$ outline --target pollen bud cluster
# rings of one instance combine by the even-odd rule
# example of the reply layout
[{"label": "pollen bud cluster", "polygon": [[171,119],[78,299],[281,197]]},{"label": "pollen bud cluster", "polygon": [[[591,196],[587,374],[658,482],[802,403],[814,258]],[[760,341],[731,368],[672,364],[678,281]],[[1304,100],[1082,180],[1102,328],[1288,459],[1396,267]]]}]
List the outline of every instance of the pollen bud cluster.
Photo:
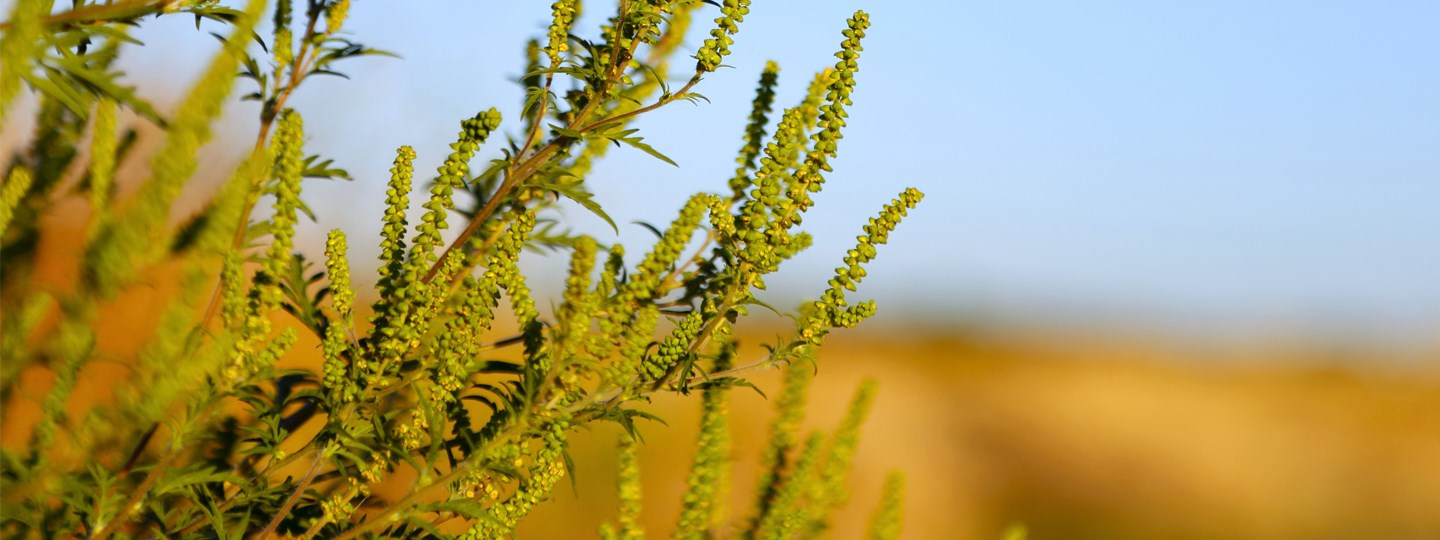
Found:
[{"label": "pollen bud cluster", "polygon": [[738,26],[749,12],[750,0],[725,0],[721,9],[722,15],[714,20],[718,26],[710,32],[711,37],[706,40],[696,55],[698,72],[713,72],[718,68],[724,57],[730,53],[729,45],[733,44],[732,35],[738,32]]}]

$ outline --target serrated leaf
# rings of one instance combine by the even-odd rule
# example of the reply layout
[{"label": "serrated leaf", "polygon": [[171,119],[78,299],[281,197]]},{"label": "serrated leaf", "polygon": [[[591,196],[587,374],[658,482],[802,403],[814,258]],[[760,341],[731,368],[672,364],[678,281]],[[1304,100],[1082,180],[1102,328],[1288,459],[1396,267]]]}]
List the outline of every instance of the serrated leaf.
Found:
[{"label": "serrated leaf", "polygon": [[678,164],[668,157],[659,152],[649,145],[643,142],[643,137],[622,137],[613,139],[612,140],[618,143],[622,143],[638,149],[652,156],[673,166],[678,167]]},{"label": "serrated leaf", "polygon": [[550,191],[569,199],[602,219],[618,234],[618,227],[614,221],[593,198],[592,194],[578,189],[579,183],[571,184],[554,183],[540,183],[536,187]]},{"label": "serrated leaf", "polygon": [[227,471],[202,469],[183,472],[179,474],[166,475],[155,484],[154,492],[156,496],[172,493],[192,485],[201,484],[226,482],[234,484],[244,483],[244,479]]}]

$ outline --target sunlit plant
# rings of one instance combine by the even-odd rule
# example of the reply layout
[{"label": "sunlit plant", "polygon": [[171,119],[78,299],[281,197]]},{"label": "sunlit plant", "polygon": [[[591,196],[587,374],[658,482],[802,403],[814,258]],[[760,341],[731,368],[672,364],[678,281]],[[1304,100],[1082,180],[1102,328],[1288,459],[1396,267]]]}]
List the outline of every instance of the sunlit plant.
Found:
[{"label": "sunlit plant", "polygon": [[[875,388],[864,382],[840,426],[829,434],[799,432],[817,350],[832,329],[854,326],[875,313],[875,304],[850,299],[880,245],[922,194],[907,188],[868,222],[819,299],[800,306],[792,333],[757,358],[742,358],[731,330],[758,302],[766,277],[812,242],[798,227],[824,182],[843,134],[869,17],[859,11],[846,23],[835,66],[815,75],[803,100],[772,118],[779,66],[763,69],[734,173],[720,192],[693,195],[634,267],[626,264],[622,246],[569,230],[556,208],[566,200],[613,222],[588,191],[587,173],[611,146],[629,147],[670,162],[629,127],[635,119],[679,101],[703,100],[696,85],[723,65],[750,1],[621,0],[592,40],[572,29],[581,8],[579,0],[556,0],[546,34],[526,46],[523,114],[507,122],[494,107],[462,120],[450,154],[422,183],[415,180],[416,151],[397,148],[382,221],[378,283],[372,292],[353,289],[348,236],[335,229],[326,238],[323,263],[308,261],[295,252],[295,223],[310,212],[301,195],[307,178],[349,179],[331,161],[306,153],[303,115],[286,104],[309,77],[332,73],[345,58],[383,53],[354,42],[342,32],[350,0],[250,1],[238,8],[207,0],[79,1],[58,12],[50,1],[19,0],[11,10],[0,41],[0,111],[27,88],[39,97],[29,147],[11,158],[0,195],[0,233],[3,237],[3,400],[33,399],[19,385],[24,373],[48,375],[38,419],[4,418],[32,423],[27,445],[3,448],[0,529],[6,537],[456,537],[504,538],[572,472],[567,440],[579,428],[605,421],[621,425],[620,514],[599,532],[606,538],[643,538],[636,446],[649,399],[658,392],[697,395],[702,412],[700,434],[673,538],[797,538],[823,533],[833,512],[848,501],[844,483]],[[227,23],[230,37],[173,113],[165,117],[141,99],[111,64],[147,17],[177,14]],[[104,355],[95,330],[101,308],[163,268],[180,274],[179,287],[140,353],[122,360],[128,375],[112,382],[114,397],[76,415],[76,382]],[[730,517],[722,511],[731,449],[726,416],[728,395],[758,371],[784,369],[754,507]],[[182,189],[194,180],[199,152],[238,74],[261,112],[253,149],[199,212],[175,226],[168,219]],[[31,287],[43,218],[75,196],[88,200],[90,212],[75,286],[58,290]],[[115,172],[134,146],[134,131],[118,132],[121,107],[163,127],[164,140],[135,194],[117,201]],[[552,313],[542,314],[517,259],[526,247],[569,252],[569,270]],[[889,479],[869,535],[890,539],[899,535],[901,478]],[[676,61],[693,18],[720,11],[691,64]],[[277,368],[305,332],[313,335],[323,353],[312,369]],[[501,148],[489,163],[473,162],[486,145]],[[417,224],[406,218],[414,197],[425,211]],[[258,20],[269,14],[274,33],[260,38]]]}]

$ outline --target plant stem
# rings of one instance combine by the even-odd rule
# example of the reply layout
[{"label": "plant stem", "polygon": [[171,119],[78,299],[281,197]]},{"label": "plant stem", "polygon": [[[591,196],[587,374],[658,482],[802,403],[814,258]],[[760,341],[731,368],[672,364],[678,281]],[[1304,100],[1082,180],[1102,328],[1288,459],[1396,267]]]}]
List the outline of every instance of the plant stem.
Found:
[{"label": "plant stem", "polygon": [[323,460],[322,454],[317,453],[305,476],[268,524],[257,536],[258,540],[267,540],[298,501],[314,478],[317,471]]}]

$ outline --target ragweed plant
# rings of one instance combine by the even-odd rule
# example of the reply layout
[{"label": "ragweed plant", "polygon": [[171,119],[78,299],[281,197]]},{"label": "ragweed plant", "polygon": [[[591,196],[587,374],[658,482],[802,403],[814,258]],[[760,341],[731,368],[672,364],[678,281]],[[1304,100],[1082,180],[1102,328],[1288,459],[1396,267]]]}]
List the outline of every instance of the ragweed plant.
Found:
[{"label": "ragweed plant", "polygon": [[[703,413],[686,495],[671,535],[676,538],[792,538],[818,535],[848,498],[843,486],[875,388],[864,383],[841,424],[831,434],[799,432],[817,350],[830,330],[854,326],[875,313],[875,303],[850,300],[877,248],[922,195],[908,188],[869,221],[820,298],[801,307],[793,332],[758,358],[742,358],[732,332],[772,273],[812,241],[799,227],[822,187],[843,135],[869,17],[858,11],[846,24],[834,67],[815,76],[804,99],[771,122],[780,67],[764,67],[733,174],[720,192],[695,194],[633,268],[625,265],[625,247],[571,231],[558,219],[557,205],[568,200],[612,222],[588,191],[587,174],[611,145],[633,148],[670,163],[629,126],[635,119],[677,102],[704,99],[693,89],[722,65],[750,8],[750,1],[620,0],[593,40],[576,37],[579,0],[557,0],[545,35],[526,46],[523,113],[510,124],[492,107],[461,121],[450,153],[423,183],[415,179],[416,151],[399,147],[390,173],[375,290],[356,291],[349,257],[355,241],[336,229],[327,235],[321,264],[297,255],[295,226],[310,211],[301,195],[309,178],[349,179],[344,171],[305,151],[304,116],[286,104],[309,76],[333,73],[338,60],[378,52],[343,37],[350,0],[250,1],[236,8],[205,0],[86,2],[57,13],[48,0],[16,1],[0,42],[0,109],[26,87],[40,96],[31,145],[11,160],[0,195],[0,232],[3,236],[3,399],[31,399],[19,386],[25,374],[49,375],[27,445],[3,448],[1,532],[7,537],[419,537],[504,538],[572,472],[567,449],[572,432],[602,421],[621,425],[620,514],[600,532],[606,538],[642,538],[638,421],[654,419],[645,406],[657,393],[697,394]],[[180,14],[228,23],[231,35],[172,115],[157,114],[110,66],[144,17]],[[178,285],[146,343],[112,384],[114,400],[97,405],[75,394],[76,383],[101,360],[116,362],[95,330],[100,309],[160,270],[179,272]],[[728,396],[753,373],[776,368],[785,370],[754,505],[728,517],[722,503],[729,477]],[[175,227],[167,221],[238,73],[253,87],[261,119],[252,150],[199,213]],[[32,288],[42,218],[76,195],[91,207],[76,284],[59,288]],[[134,130],[117,133],[120,106],[163,127],[164,140],[136,194],[117,202],[115,171],[134,146]],[[571,261],[554,310],[544,314],[518,261],[521,251],[535,246],[569,251]],[[891,539],[899,533],[900,479],[889,481],[870,536]],[[707,13],[706,3],[719,9],[691,68],[674,63],[692,23]],[[322,358],[307,370],[290,367],[300,339],[316,340]],[[414,198],[423,200],[419,223],[406,219]],[[258,21],[268,13],[273,33],[260,37]],[[253,57],[252,39],[263,41],[264,57]],[[497,159],[475,163],[488,146]]]}]

